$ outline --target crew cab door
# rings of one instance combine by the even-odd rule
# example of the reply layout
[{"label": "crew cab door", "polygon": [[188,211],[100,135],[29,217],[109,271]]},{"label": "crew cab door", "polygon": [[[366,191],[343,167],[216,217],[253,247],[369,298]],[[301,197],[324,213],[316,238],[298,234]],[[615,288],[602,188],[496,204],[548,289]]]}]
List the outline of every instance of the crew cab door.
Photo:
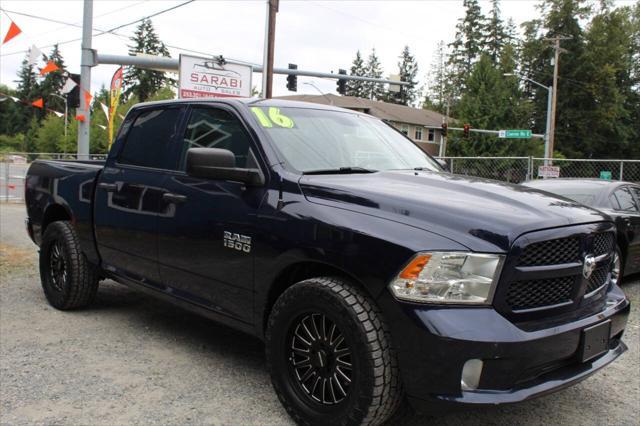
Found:
[{"label": "crew cab door", "polygon": [[232,109],[221,106],[191,106],[184,134],[177,143],[179,164],[175,173],[169,176],[165,184],[168,192],[162,197],[166,208],[174,207],[175,215],[171,217],[158,216],[159,266],[162,282],[173,289],[175,294],[235,319],[251,323],[253,307],[253,250],[256,213],[265,193],[264,187],[250,187],[237,182],[192,177],[185,173],[186,153],[189,148],[200,147],[224,148],[234,152],[236,160],[236,167],[260,167],[257,163],[255,145],[241,121]]},{"label": "crew cab door", "polygon": [[152,285],[160,282],[157,264],[157,231],[158,217],[169,217],[174,213],[171,208],[161,203],[162,196],[165,192],[166,170],[174,168],[173,141],[176,136],[184,108],[173,106],[142,109],[127,118],[97,183],[94,208],[94,219],[97,245],[105,269],[123,276]]}]

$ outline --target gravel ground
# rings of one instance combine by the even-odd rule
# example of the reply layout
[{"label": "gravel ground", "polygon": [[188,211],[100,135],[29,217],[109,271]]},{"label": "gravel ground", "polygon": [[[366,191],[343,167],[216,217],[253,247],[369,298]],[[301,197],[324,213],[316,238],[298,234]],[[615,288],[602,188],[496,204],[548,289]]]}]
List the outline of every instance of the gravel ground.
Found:
[{"label": "gravel ground", "polygon": [[[102,284],[94,307],[85,311],[59,312],[47,305],[41,290],[37,268],[36,247],[28,240],[23,226],[24,206],[0,203],[0,425],[38,424],[61,424],[104,425],[143,424],[287,425],[292,424],[273,392],[265,366],[263,345],[260,341],[109,281]],[[638,425],[640,409],[640,314],[640,280],[635,277],[622,286],[634,304],[625,338],[629,351],[607,368],[576,386],[552,395],[517,405],[463,412],[434,418],[416,417],[409,419],[408,424],[476,425],[481,424],[504,425],[525,424]]]}]

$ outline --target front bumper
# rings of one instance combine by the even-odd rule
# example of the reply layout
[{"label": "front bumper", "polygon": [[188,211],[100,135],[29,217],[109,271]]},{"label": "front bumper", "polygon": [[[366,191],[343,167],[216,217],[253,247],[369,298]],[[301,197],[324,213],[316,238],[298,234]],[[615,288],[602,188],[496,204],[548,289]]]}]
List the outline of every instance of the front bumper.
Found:
[{"label": "front bumper", "polygon": [[[627,349],[621,340],[631,305],[620,289],[614,285],[607,294],[601,310],[594,314],[560,322],[549,321],[533,328],[528,324],[526,330],[509,321],[492,308],[438,307],[398,302],[386,291],[378,301],[390,325],[392,337],[397,351],[401,376],[410,403],[419,412],[443,411],[463,406],[491,405],[523,401],[559,390],[579,382],[614,360]],[[585,363],[579,361],[578,355],[583,329],[607,320],[611,320],[609,351]],[[478,390],[463,391],[460,384],[463,364],[470,359],[482,359],[484,364]]]}]

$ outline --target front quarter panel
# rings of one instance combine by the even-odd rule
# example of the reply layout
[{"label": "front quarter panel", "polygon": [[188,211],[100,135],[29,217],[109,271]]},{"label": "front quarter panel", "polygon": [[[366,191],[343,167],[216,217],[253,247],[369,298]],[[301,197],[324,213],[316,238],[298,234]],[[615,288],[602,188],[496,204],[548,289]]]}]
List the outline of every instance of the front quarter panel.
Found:
[{"label": "front quarter panel", "polygon": [[283,270],[295,264],[312,262],[336,269],[362,285],[372,298],[377,298],[400,269],[416,252],[426,250],[467,250],[467,248],[441,236],[403,224],[343,209],[310,203],[299,191],[296,183],[283,184],[289,191],[284,190],[282,202],[278,203],[279,191],[274,189],[268,191],[259,213],[255,236],[255,259],[256,327],[262,331],[264,314],[268,308],[269,290]]}]

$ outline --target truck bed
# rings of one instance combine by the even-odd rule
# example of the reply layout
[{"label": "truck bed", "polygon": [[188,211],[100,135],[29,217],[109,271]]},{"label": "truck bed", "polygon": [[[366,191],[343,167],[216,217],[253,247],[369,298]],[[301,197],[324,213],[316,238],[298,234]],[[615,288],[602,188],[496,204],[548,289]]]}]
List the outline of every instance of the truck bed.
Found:
[{"label": "truck bed", "polygon": [[93,237],[93,199],[95,191],[95,182],[105,164],[105,160],[36,160],[29,167],[25,184],[25,198],[28,220],[27,226],[29,234],[35,243],[39,245],[42,240],[42,231],[48,223],[57,220],[71,220],[75,224],[83,250],[91,260],[97,260],[97,254]]}]

